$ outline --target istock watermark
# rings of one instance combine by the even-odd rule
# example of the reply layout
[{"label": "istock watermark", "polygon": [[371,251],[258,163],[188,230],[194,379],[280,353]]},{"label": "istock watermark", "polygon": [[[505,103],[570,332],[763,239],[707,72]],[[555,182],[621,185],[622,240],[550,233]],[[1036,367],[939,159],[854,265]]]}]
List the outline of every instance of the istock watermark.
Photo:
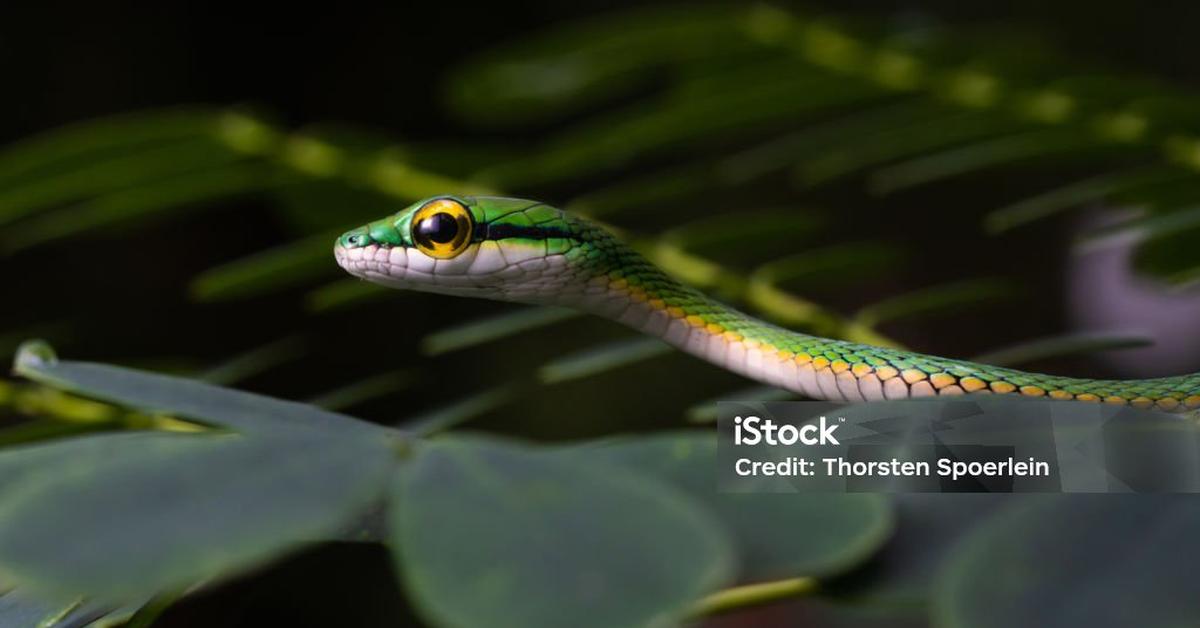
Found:
[{"label": "istock watermark", "polygon": [[825,416],[818,417],[819,424],[808,424],[800,426],[789,424],[777,425],[770,419],[764,420],[756,416],[734,417],[735,428],[734,442],[738,445],[756,445],[762,443],[773,445],[793,445],[798,443],[806,445],[840,445],[834,434],[838,426],[829,424]]},{"label": "istock watermark", "polygon": [[917,400],[841,406],[825,402],[721,402],[719,406],[718,488],[730,492],[1200,492],[1200,430],[1191,418],[1110,405],[986,398],[977,400]]}]

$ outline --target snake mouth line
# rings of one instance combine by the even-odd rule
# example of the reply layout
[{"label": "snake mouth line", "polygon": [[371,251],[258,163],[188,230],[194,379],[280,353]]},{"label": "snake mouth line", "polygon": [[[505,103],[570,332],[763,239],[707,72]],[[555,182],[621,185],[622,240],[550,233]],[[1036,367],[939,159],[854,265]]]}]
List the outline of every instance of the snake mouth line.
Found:
[{"label": "snake mouth line", "polygon": [[492,278],[488,275],[476,275],[436,270],[438,264],[445,261],[427,258],[420,253],[403,247],[370,245],[364,247],[348,248],[339,246],[334,249],[335,258],[340,267],[352,275],[365,280],[391,286],[435,292],[450,292],[456,294],[487,284]]},{"label": "snake mouth line", "polygon": [[[335,258],[339,266],[353,275],[369,279],[381,275],[387,277],[401,277],[407,269],[406,256],[402,249],[381,247],[377,245],[369,245],[364,247],[348,248],[339,246],[334,249]],[[400,251],[397,255],[393,256],[392,251]],[[404,257],[404,260],[392,258]]]}]

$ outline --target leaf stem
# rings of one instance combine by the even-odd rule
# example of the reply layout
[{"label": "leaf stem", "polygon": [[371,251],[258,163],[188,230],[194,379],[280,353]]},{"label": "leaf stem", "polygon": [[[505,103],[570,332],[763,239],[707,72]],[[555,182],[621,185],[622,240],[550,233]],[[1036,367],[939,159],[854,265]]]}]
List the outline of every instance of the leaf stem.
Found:
[{"label": "leaf stem", "polygon": [[708,595],[697,602],[692,609],[692,615],[697,616],[709,615],[727,612],[742,608],[809,594],[815,591],[819,585],[815,578],[807,577],[797,577],[780,580],[733,587]]}]

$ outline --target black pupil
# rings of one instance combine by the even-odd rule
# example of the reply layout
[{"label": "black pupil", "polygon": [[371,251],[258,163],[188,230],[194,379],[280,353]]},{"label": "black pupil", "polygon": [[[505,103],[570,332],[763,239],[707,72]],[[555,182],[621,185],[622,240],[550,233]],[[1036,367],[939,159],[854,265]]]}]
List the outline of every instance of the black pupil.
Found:
[{"label": "black pupil", "polygon": [[459,227],[454,217],[447,213],[437,213],[419,222],[417,229],[419,236],[431,242],[442,244],[452,242],[458,234]]}]

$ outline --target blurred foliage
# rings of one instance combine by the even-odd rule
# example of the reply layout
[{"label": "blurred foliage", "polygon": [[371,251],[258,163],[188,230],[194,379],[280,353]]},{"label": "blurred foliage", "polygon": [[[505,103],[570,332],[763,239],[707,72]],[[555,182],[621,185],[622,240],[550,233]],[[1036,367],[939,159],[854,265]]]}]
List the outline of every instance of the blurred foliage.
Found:
[{"label": "blurred foliage", "polygon": [[[1051,533],[1078,524],[1076,512],[1010,499],[966,509],[948,496],[838,497],[731,504],[695,482],[711,472],[707,437],[684,431],[562,447],[539,447],[448,433],[415,457],[395,450],[406,434],[431,435],[511,410],[528,416],[500,430],[551,441],[712,420],[714,398],[781,399],[791,394],[691,365],[662,344],[560,309],[451,303],[436,296],[390,292],[342,277],[328,252],[335,234],[433,193],[500,193],[536,197],[604,221],[679,279],[774,322],[813,333],[897,347],[896,321],[920,327],[1021,301],[1020,279],[957,260],[915,267],[929,252],[892,232],[950,219],[907,199],[886,217],[849,212],[846,197],[892,200],[967,183],[975,191],[952,214],[993,240],[1021,237],[1076,209],[1103,202],[1130,208],[1117,220],[1074,235],[1079,249],[1113,238],[1133,238],[1139,271],[1181,287],[1199,278],[1200,102],[1184,87],[1109,72],[1065,57],[1015,34],[841,18],[760,5],[640,9],[552,27],[469,60],[443,84],[446,107],[471,127],[523,139],[402,143],[376,132],[326,123],[293,129],[250,107],[193,107],[139,112],[76,123],[0,149],[0,251],[7,267],[63,273],[10,298],[27,307],[5,309],[0,349],[31,336],[219,384],[271,389],[313,405],[282,402],[190,381],[25,355],[17,370],[37,383],[0,382],[0,408],[17,421],[0,433],[0,464],[14,476],[51,463],[56,474],[28,490],[7,479],[0,489],[0,562],[30,582],[75,585],[67,597],[15,588],[0,596],[0,618],[46,618],[44,625],[78,625],[80,613],[124,622],[152,595],[151,611],[187,588],[274,557],[297,541],[339,537],[339,526],[372,503],[386,504],[408,593],[430,622],[474,627],[502,615],[532,626],[635,624],[694,613],[725,612],[784,596],[811,595],[908,617],[930,609],[939,626],[1026,623],[1045,586],[987,588],[994,572],[1020,582],[1077,582],[1093,575],[1085,560],[1045,573],[1020,536],[1042,527],[1041,547],[1070,544]],[[984,334],[983,360],[1012,366],[1143,344],[1143,337],[1064,334],[1042,329],[1033,340]],[[1087,617],[1097,625],[1118,625],[1112,599],[1139,613],[1169,594],[1194,597],[1181,576],[1178,591],[1109,598]],[[1136,533],[1102,511],[1090,520],[1096,546],[1122,547]],[[163,265],[160,235],[205,224],[221,226],[186,234],[187,262]],[[638,415],[601,425],[564,421],[564,403]],[[88,344],[88,336],[149,337],[153,349]],[[113,291],[78,298],[68,273],[79,273]],[[541,566],[577,561],[576,579],[550,578]],[[1175,574],[1176,563],[1141,557],[1142,573]],[[227,518],[196,515],[205,504],[240,504]],[[358,409],[385,428],[351,420],[333,410]],[[186,309],[157,309],[162,293],[187,301]],[[1139,625],[1171,625],[1174,615],[1143,614]],[[223,344],[194,331],[225,322]],[[1189,547],[1166,522],[1163,544]],[[588,548],[564,536],[573,530],[600,541]],[[306,494],[274,489],[297,481],[313,489]],[[846,297],[848,286],[875,295],[868,301]],[[753,545],[756,538],[788,549],[775,553]],[[131,273],[158,277],[150,292]]]}]

